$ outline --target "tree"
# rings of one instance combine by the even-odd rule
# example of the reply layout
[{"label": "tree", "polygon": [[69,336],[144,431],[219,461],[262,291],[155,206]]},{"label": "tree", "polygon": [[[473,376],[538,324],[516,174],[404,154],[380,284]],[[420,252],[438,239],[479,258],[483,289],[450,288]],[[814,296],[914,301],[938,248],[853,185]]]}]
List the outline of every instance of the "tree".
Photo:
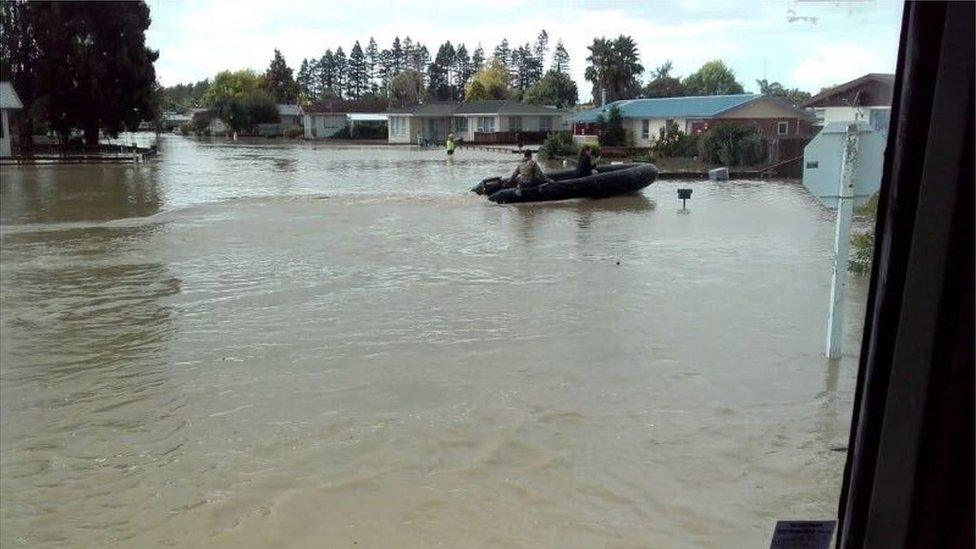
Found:
[{"label": "tree", "polygon": [[262,86],[271,96],[276,102],[283,103],[294,103],[297,99],[300,88],[293,77],[293,70],[289,68],[280,51],[275,49],[273,58],[269,67],[264,74]]},{"label": "tree", "polygon": [[460,44],[456,49],[453,63],[454,83],[459,96],[476,70],[473,67],[471,59],[464,44]]},{"label": "tree", "polygon": [[550,69],[540,81],[526,91],[522,100],[529,104],[550,105],[563,108],[575,106],[578,101],[578,92],[577,85],[567,73],[558,72],[554,69]]},{"label": "tree", "polygon": [[716,95],[739,94],[744,93],[743,86],[736,80],[734,71],[730,69],[720,60],[714,60],[706,63],[697,71],[686,77],[682,83],[688,95]]},{"label": "tree", "polygon": [[474,76],[465,93],[466,101],[472,101],[498,99],[504,99],[508,98],[509,78],[508,70],[500,58],[493,58],[480,70]]},{"label": "tree", "polygon": [[510,71],[512,78],[512,85],[513,89],[517,90],[519,96],[541,79],[542,75],[542,66],[538,59],[534,56],[533,51],[528,44],[526,44],[517,48],[511,52],[510,63]]},{"label": "tree", "polygon": [[456,98],[457,94],[451,80],[451,67],[454,63],[455,57],[455,51],[452,44],[448,41],[441,45],[435,58],[433,63],[430,63],[428,69],[428,94],[438,100],[452,100]]},{"label": "tree", "polygon": [[778,82],[769,83],[766,79],[756,80],[761,94],[785,98],[794,106],[798,106],[802,101],[811,97],[811,93],[794,88],[785,88]]},{"label": "tree", "polygon": [[341,46],[338,47],[333,56],[333,67],[334,69],[332,91],[340,98],[344,98],[346,91],[346,79],[348,67],[348,60]]},{"label": "tree", "polygon": [[368,72],[365,55],[358,41],[356,41],[350,52],[347,68],[347,88],[349,97],[353,99],[359,99],[364,95],[368,88]]},{"label": "tree", "polygon": [[145,32],[151,23],[149,8],[143,1],[116,4],[108,2],[31,3],[28,10],[20,14],[30,17],[29,25],[21,22],[21,29],[31,32],[32,36],[22,37],[36,46],[35,88],[27,93],[43,101],[46,121],[65,140],[73,129],[82,129],[86,144],[97,144],[100,131],[114,137],[123,130],[136,130],[140,121],[156,119],[158,102],[154,63],[159,53],[145,47]]},{"label": "tree", "polygon": [[611,105],[605,117],[603,113],[597,116],[596,124],[600,146],[620,146],[625,144],[626,138],[626,133],[623,126],[621,113],[617,105]]},{"label": "tree", "polygon": [[376,96],[379,88],[377,82],[379,74],[380,53],[376,42],[374,38],[370,37],[368,45],[365,52],[368,85],[370,94]]},{"label": "tree", "polygon": [[314,97],[312,90],[312,83],[313,81],[310,67],[308,59],[303,59],[297,74],[296,79],[301,95],[306,98]]},{"label": "tree", "polygon": [[209,78],[194,83],[184,84],[179,84],[168,87],[160,88],[158,92],[159,107],[161,111],[168,112],[186,112],[195,107],[201,106],[203,95],[210,86]]},{"label": "tree", "polygon": [[670,75],[673,66],[672,62],[669,60],[652,71],[652,78],[644,87],[642,93],[643,97],[648,98],[673,97],[682,96],[686,95],[684,87],[679,78]]},{"label": "tree", "polygon": [[337,95],[334,90],[336,82],[336,70],[335,57],[331,49],[327,49],[319,61],[317,97],[321,99],[327,95]]},{"label": "tree", "polygon": [[556,45],[553,56],[553,60],[552,69],[560,73],[564,73],[569,71],[569,55],[564,46],[562,41],[560,39]]},{"label": "tree", "polygon": [[543,28],[538,35],[533,49],[533,53],[539,65],[540,77],[543,70],[548,52],[548,45],[549,39],[548,34]]},{"label": "tree", "polygon": [[396,107],[401,107],[419,104],[425,99],[424,84],[422,75],[417,71],[407,69],[401,72],[393,78],[390,84],[389,97],[391,106]]},{"label": "tree", "polygon": [[243,100],[244,96],[260,87],[260,78],[253,70],[244,69],[236,71],[222,71],[215,76],[209,87],[203,96],[203,103],[209,107],[217,107],[233,99]]},{"label": "tree", "polygon": [[510,56],[511,52],[507,39],[503,39],[495,49],[493,54],[493,58],[500,60],[503,64],[507,66],[510,60]]},{"label": "tree", "polygon": [[472,67],[475,72],[479,71],[483,67],[485,60],[484,51],[480,43],[477,47],[472,54]]},{"label": "tree", "polygon": [[392,43],[390,54],[390,70],[388,74],[390,79],[391,79],[401,72],[404,68],[405,60],[403,51],[399,37],[395,37]]},{"label": "tree", "polygon": [[585,78],[593,84],[592,92],[594,100],[603,102],[603,94],[606,93],[606,101],[635,98],[640,91],[639,76],[644,72],[634,40],[628,36],[620,35],[616,40],[609,40],[602,38],[594,39],[593,44],[587,47],[591,52],[587,60],[591,65],[585,70]]}]

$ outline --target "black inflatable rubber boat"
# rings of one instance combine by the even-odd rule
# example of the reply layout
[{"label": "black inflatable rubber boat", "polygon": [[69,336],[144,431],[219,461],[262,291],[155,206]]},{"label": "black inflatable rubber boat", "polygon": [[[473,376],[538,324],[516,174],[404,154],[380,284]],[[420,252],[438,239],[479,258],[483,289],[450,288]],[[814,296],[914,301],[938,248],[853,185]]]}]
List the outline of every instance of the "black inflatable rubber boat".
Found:
[{"label": "black inflatable rubber boat", "polygon": [[471,189],[474,193],[486,195],[493,202],[505,204],[510,203],[561,200],[580,198],[600,198],[636,192],[650,185],[656,179],[657,169],[652,164],[640,163],[616,164],[597,166],[595,174],[579,178],[575,177],[575,170],[566,170],[547,173],[552,182],[533,187],[518,188],[510,180],[503,178],[487,178]]}]

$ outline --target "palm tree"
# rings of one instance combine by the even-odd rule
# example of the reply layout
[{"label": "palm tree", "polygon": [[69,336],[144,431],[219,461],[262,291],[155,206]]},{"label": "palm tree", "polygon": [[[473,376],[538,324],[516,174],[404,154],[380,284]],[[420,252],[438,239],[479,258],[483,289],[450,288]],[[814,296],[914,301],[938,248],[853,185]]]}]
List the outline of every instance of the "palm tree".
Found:
[{"label": "palm tree", "polygon": [[640,75],[645,71],[640,61],[636,42],[629,36],[621,35],[613,41],[603,38],[596,38],[588,48],[591,54],[586,58],[590,65],[585,72],[585,78],[593,84],[593,99],[604,102],[604,92],[606,102],[637,97],[640,91]]}]

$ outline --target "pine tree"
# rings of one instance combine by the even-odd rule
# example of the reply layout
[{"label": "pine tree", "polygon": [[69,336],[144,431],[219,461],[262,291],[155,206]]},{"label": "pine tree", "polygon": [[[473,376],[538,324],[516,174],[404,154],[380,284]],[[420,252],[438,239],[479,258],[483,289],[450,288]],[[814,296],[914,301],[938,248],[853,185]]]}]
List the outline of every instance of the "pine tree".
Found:
[{"label": "pine tree", "polygon": [[308,95],[309,99],[313,99],[318,98],[321,91],[320,80],[320,63],[319,59],[313,58],[309,60],[309,93]]},{"label": "pine tree", "polygon": [[499,60],[508,67],[511,55],[511,51],[507,39],[503,39],[495,49],[493,55],[493,57]]},{"label": "pine tree", "polygon": [[366,58],[362,49],[357,40],[350,52],[347,69],[347,84],[348,96],[353,99],[360,99],[368,89],[368,79]]},{"label": "pine tree", "polygon": [[482,69],[484,65],[485,60],[484,51],[480,43],[479,43],[472,55],[472,69],[476,72]]},{"label": "pine tree", "polygon": [[556,45],[553,56],[552,68],[555,72],[564,73],[569,71],[569,55],[564,46],[561,40],[559,40]]},{"label": "pine tree", "polygon": [[414,70],[418,70],[412,63],[414,51],[414,46],[412,41],[408,35],[402,42],[402,49],[403,61],[401,70],[405,70],[413,68]]},{"label": "pine tree", "polygon": [[403,51],[399,37],[395,37],[390,52],[390,70],[388,73],[388,79],[392,80],[397,74],[403,70],[405,61]]},{"label": "pine tree", "polygon": [[548,45],[549,39],[548,34],[544,29],[540,31],[535,44],[533,52],[540,66],[540,74],[544,67],[548,53]]},{"label": "pine tree", "polygon": [[464,44],[460,44],[456,50],[452,69],[454,73],[454,84],[457,91],[458,98],[460,98],[466,85],[471,77],[475,72],[472,67],[471,59]]},{"label": "pine tree", "polygon": [[380,89],[383,95],[389,94],[389,85],[395,74],[392,50],[385,49],[380,52],[378,62],[379,66],[378,70],[380,83]]},{"label": "pine tree", "polygon": [[299,87],[299,89],[302,95],[307,98],[312,97],[311,82],[312,81],[308,59],[303,59],[297,74],[296,81]]},{"label": "pine tree", "polygon": [[331,49],[327,49],[319,63],[318,96],[323,99],[331,95],[338,95],[335,91],[335,58]]},{"label": "pine tree", "polygon": [[345,97],[346,93],[347,80],[346,78],[348,67],[348,60],[341,46],[336,51],[333,57],[334,69],[333,83],[334,81],[333,91],[340,99]]},{"label": "pine tree", "polygon": [[379,67],[379,57],[380,53],[376,42],[373,37],[370,37],[368,45],[365,52],[366,56],[367,74],[368,86],[370,94],[376,95],[378,91],[378,87],[377,83]]},{"label": "pine tree", "polygon": [[293,70],[287,64],[279,50],[275,49],[273,58],[270,64],[264,75],[262,87],[271,95],[276,102],[281,103],[294,103],[297,99],[299,88],[293,77]]}]

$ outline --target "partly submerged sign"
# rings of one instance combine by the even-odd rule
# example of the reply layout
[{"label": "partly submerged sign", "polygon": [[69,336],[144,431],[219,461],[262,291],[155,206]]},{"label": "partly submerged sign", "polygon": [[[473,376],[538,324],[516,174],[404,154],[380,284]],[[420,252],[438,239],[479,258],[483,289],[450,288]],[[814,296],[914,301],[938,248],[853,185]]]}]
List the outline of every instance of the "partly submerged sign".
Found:
[{"label": "partly submerged sign", "polygon": [[873,129],[867,122],[829,122],[812,141],[804,148],[803,186],[826,207],[836,208],[842,172],[848,126],[855,123],[858,133],[858,143],[854,167],[854,205],[860,206],[867,202],[868,198],[880,189],[886,135]]}]

